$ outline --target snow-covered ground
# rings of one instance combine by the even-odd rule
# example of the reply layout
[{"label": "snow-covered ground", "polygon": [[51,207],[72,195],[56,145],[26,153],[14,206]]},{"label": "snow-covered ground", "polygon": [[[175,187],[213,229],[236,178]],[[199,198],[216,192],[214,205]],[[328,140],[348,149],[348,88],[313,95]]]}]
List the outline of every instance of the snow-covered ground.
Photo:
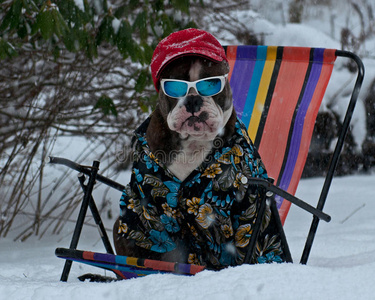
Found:
[{"label": "snow-covered ground", "polygon": [[[90,272],[105,275],[104,270],[74,263],[67,284],[59,281],[64,261],[54,256],[55,247],[69,247],[69,232],[63,237],[48,237],[39,241],[30,239],[23,243],[13,241],[9,238],[0,240],[0,299],[55,299],[83,300],[118,299],[154,299],[202,299],[206,300],[213,299],[327,299],[374,299],[375,295],[375,184],[375,174],[335,178],[324,210],[333,217],[330,223],[320,223],[308,264],[303,266],[298,263],[311,220],[310,215],[296,207],[292,207],[284,226],[295,264],[247,265],[227,269],[219,272],[205,271],[192,277],[173,275],[152,275],[142,278],[110,283],[91,283],[78,281],[77,276]],[[297,192],[297,196],[311,203],[316,203],[320,188],[323,182],[323,178],[303,179]],[[85,227],[79,249],[104,251],[94,228]],[[106,275],[113,276],[108,271]]]}]

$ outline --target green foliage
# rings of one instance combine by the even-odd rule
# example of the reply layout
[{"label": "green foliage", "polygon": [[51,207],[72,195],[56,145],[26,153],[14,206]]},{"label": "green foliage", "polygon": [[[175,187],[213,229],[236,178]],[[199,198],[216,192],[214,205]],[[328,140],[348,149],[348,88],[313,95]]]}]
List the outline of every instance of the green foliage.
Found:
[{"label": "green foliage", "polygon": [[93,109],[101,109],[104,115],[108,116],[109,115],[114,115],[116,118],[118,115],[118,111],[117,113],[116,107],[112,99],[106,95],[102,95],[99,99],[95,105]]},{"label": "green foliage", "polygon": [[18,28],[21,21],[20,18],[21,20],[22,1],[20,0],[15,0],[10,7],[1,24],[0,28],[1,32],[7,28],[9,28],[10,31]]},{"label": "green foliage", "polygon": [[0,59],[4,59],[8,57],[16,56],[17,54],[17,53],[11,44],[5,41],[1,38],[0,39]]},{"label": "green foliage", "polygon": [[155,107],[157,102],[158,98],[157,94],[153,94],[152,96],[146,97],[140,97],[138,100],[138,104],[141,110],[146,113],[149,112],[149,108],[151,107]]},{"label": "green foliage", "polygon": [[33,34],[39,31],[43,39],[46,40],[51,39],[54,33],[57,37],[66,37],[70,30],[63,17],[55,6],[43,5],[40,12],[36,18],[36,22],[33,27],[32,32]]},{"label": "green foliage", "polygon": [[[99,47],[105,43],[117,47],[124,59],[130,57],[133,62],[148,64],[151,58],[150,51],[160,39],[175,30],[180,29],[185,26],[175,19],[175,12],[180,12],[189,15],[190,0],[170,0],[168,5],[169,13],[164,12],[166,8],[164,1],[156,0],[135,1],[131,0],[121,1],[117,0],[82,1],[84,7],[78,7],[74,0],[37,1],[29,0],[12,0],[0,5],[0,16],[2,20],[0,26],[0,37],[6,42],[11,43],[17,52],[26,42],[37,48],[44,44],[54,45],[59,44],[59,48],[65,48],[71,52],[84,51],[88,58],[92,59],[97,56]],[[1,57],[11,56],[6,52],[2,52]],[[152,36],[152,45],[148,44]],[[184,25],[193,25],[189,23]]]},{"label": "green foliage", "polygon": [[144,70],[141,70],[136,82],[135,89],[138,92],[142,92],[146,86],[150,79],[150,77],[147,69],[142,69]]},{"label": "green foliage", "polygon": [[171,5],[177,9],[183,12],[184,13],[188,14],[189,12],[189,1],[181,0],[171,0]]},{"label": "green foliage", "polygon": [[[0,59],[11,59],[21,53],[23,49],[33,49],[44,53],[43,57],[51,56],[56,62],[64,50],[74,54],[83,52],[87,58],[92,61],[99,57],[100,48],[111,49],[116,48],[123,59],[139,65],[138,70],[132,69],[135,84],[134,89],[143,100],[140,106],[144,109],[147,99],[152,99],[150,95],[142,93],[148,86],[152,92],[152,81],[148,69],[155,46],[161,39],[176,30],[196,26],[189,16],[190,0],[142,0],[100,0],[92,1],[82,0],[81,5],[75,0],[11,0],[7,1],[0,1]],[[115,114],[111,103],[101,98],[97,104],[104,112]]]}]

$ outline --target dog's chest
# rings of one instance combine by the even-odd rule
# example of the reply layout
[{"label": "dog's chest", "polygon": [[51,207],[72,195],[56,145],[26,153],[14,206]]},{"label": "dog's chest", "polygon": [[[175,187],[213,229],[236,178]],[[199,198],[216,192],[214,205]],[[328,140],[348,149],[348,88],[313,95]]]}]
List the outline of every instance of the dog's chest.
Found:
[{"label": "dog's chest", "polygon": [[193,170],[200,166],[210,152],[212,148],[212,141],[183,141],[181,150],[170,152],[171,160],[171,164],[167,167],[174,175],[182,181],[186,179]]}]

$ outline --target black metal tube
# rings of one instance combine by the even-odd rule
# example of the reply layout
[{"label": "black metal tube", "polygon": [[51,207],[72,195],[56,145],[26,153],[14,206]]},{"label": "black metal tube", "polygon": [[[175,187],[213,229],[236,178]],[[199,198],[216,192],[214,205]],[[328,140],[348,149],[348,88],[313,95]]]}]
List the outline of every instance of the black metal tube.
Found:
[{"label": "black metal tube", "polygon": [[[91,167],[89,167],[83,166],[72,161],[68,159],[58,157],[54,157],[50,156],[49,159],[49,163],[54,164],[59,164],[64,165],[68,167],[86,175],[90,176],[91,172]],[[96,180],[97,180],[105,184],[122,192],[125,188],[125,186],[118,183],[110,179],[99,174],[97,174]]]},{"label": "black metal tube", "polygon": [[[96,224],[104,246],[108,254],[114,254],[114,252],[108,236],[101,218],[100,215],[99,211],[92,196],[93,195],[90,195],[89,206],[90,209],[93,217]],[[78,177],[83,191],[84,191],[85,194],[87,190],[87,186],[84,184],[85,178],[85,176],[81,173],[79,177]]]},{"label": "black metal tube", "polygon": [[331,217],[320,210],[314,207],[300,199],[296,197],[276,186],[266,180],[259,178],[249,178],[248,181],[249,184],[254,184],[259,185],[264,187],[268,190],[275,193],[276,194],[287,200],[301,208],[309,212],[320,219],[325,220],[323,221],[329,222],[331,219]]},{"label": "black metal tube", "polygon": [[[346,57],[350,58],[356,62],[358,69],[358,74],[351,97],[343,123],[342,129],[341,129],[336,146],[332,155],[323,187],[321,193],[317,206],[317,210],[323,210],[326,200],[331,183],[337,166],[340,154],[342,150],[349,127],[350,123],[363,81],[365,69],[363,63],[359,57],[353,53],[346,51],[336,50],[336,56]],[[302,264],[306,264],[308,259],[318,226],[319,222],[318,218],[314,217],[309,232],[301,258],[300,263]]]},{"label": "black metal tube", "polygon": [[[76,249],[78,244],[79,239],[81,234],[84,221],[87,211],[89,204],[92,191],[96,180],[96,176],[99,168],[99,161],[94,161],[93,164],[86,191],[85,191],[83,199],[78,217],[73,235],[70,246],[70,249]],[[61,277],[60,281],[66,282],[68,278],[72,264],[72,260],[66,260],[63,271]]]}]

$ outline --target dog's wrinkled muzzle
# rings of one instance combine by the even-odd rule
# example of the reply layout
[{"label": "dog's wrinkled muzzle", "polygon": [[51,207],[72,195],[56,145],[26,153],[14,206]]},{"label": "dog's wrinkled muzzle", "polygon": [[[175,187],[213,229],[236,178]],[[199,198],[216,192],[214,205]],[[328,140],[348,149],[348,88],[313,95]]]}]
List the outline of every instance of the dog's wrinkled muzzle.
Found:
[{"label": "dog's wrinkled muzzle", "polygon": [[186,119],[187,120],[183,123],[182,128],[185,132],[189,132],[193,134],[195,133],[207,131],[211,131],[208,126],[206,122],[208,118],[208,116],[207,112],[203,112],[198,116],[192,116]]},{"label": "dog's wrinkled muzzle", "polygon": [[223,126],[223,113],[215,103],[212,98],[204,98],[197,96],[190,95],[183,101],[182,105],[177,105],[168,116],[168,123],[171,130],[178,132],[183,140],[189,136],[195,139],[204,140],[213,140],[219,132]]}]

